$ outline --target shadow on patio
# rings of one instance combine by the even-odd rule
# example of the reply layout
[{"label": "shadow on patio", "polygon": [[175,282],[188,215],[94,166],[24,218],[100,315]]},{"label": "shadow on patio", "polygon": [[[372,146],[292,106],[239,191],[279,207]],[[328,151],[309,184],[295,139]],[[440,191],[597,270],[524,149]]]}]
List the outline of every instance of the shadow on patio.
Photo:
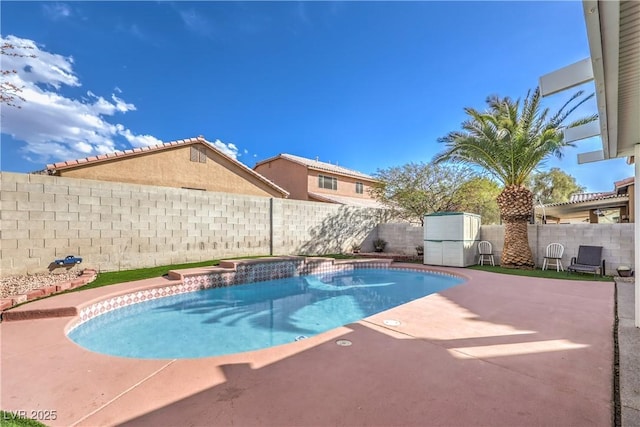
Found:
[{"label": "shadow on patio", "polygon": [[[336,345],[336,338],[257,368],[245,363],[221,365],[225,381],[194,393],[183,399],[172,402],[170,386],[187,387],[195,379],[200,383],[215,360],[201,359],[204,370],[185,369],[195,361],[178,361],[85,420],[81,424],[99,424],[117,413],[119,422],[127,418],[121,414],[144,413],[128,420],[124,425],[492,425],[610,425],[612,420],[613,306],[613,286],[606,283],[543,281],[477,272],[471,282],[371,317],[366,321],[347,326],[351,331],[338,338],[350,340],[354,345],[346,347]],[[382,319],[400,319],[401,325],[395,328],[383,327]],[[151,394],[159,400],[149,401]]]}]

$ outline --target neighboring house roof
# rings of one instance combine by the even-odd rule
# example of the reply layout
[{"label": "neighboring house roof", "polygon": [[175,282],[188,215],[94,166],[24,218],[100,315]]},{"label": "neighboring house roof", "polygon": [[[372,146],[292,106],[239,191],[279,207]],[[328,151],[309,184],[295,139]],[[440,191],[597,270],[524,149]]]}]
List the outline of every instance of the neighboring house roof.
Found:
[{"label": "neighboring house roof", "polygon": [[564,202],[553,204],[554,205],[559,205],[571,203],[588,202],[586,201],[603,200],[618,196],[616,192],[600,192],[598,193],[582,193],[572,194],[568,202]]},{"label": "neighboring house roof", "polygon": [[[545,209],[546,208],[561,206],[576,205],[593,206],[605,204],[609,205],[618,203],[619,202],[624,202],[629,200],[629,196],[625,194],[620,195],[613,193],[604,194],[596,193],[592,194],[601,194],[590,198],[584,198],[572,200],[566,202],[544,205]],[[585,196],[590,194],[581,194],[575,196]]]},{"label": "neighboring house roof", "polygon": [[94,164],[116,160],[169,149],[180,146],[199,145],[203,145],[217,154],[243,169],[251,175],[263,182],[288,198],[289,192],[285,190],[257,172],[230,156],[220,150],[202,136],[197,137],[173,141],[155,145],[136,148],[122,151],[118,151],[80,159],[65,161],[47,165],[46,172],[54,175],[56,171],[68,169]]},{"label": "neighboring house roof", "polygon": [[543,214],[548,217],[563,218],[569,219],[574,218],[588,218],[590,210],[597,209],[611,209],[623,206],[629,203],[629,195],[625,193],[618,193],[620,189],[633,184],[633,177],[614,182],[615,190],[607,192],[581,193],[573,194],[567,202],[555,203],[542,206],[535,206],[535,210],[537,215]]},{"label": "neighboring house roof", "polygon": [[278,155],[261,161],[256,163],[255,167],[280,158],[288,160],[299,164],[311,169],[359,178],[365,179],[371,181],[376,181],[375,177],[350,169],[329,163],[284,153]]},{"label": "neighboring house roof", "polygon": [[315,200],[326,202],[334,203],[353,206],[371,208],[384,209],[387,207],[373,199],[357,198],[353,197],[341,196],[329,194],[322,194],[311,192],[309,192],[309,197]]},{"label": "neighboring house roof", "polygon": [[614,182],[614,186],[616,190],[622,188],[626,187],[634,183],[634,177],[630,177]]},{"label": "neighboring house roof", "polygon": [[569,201],[544,205],[547,207],[567,205],[585,202],[600,201],[619,198],[623,200],[628,200],[628,194],[619,194],[618,190],[634,183],[634,177],[630,177],[613,183],[615,188],[613,191],[605,192],[583,193],[571,194]]},{"label": "neighboring house roof", "polygon": [[573,218],[587,218],[589,215],[589,211],[596,209],[614,209],[629,203],[629,196],[625,194],[623,195],[616,195],[614,194],[588,200],[584,201],[578,201],[552,204],[541,206],[535,206],[535,213],[539,216],[544,214],[547,217],[564,218],[568,219]]}]

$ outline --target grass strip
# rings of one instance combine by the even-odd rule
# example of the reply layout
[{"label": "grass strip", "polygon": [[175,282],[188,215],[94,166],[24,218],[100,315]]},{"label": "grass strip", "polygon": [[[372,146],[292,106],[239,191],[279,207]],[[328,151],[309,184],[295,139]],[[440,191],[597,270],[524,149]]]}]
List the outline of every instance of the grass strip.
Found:
[{"label": "grass strip", "polygon": [[601,276],[588,273],[571,273],[553,270],[530,269],[532,270],[523,269],[507,268],[499,266],[482,265],[474,265],[467,268],[497,273],[540,278],[542,278],[569,280],[596,281],[613,282],[613,277],[609,276]]},{"label": "grass strip", "polygon": [[[67,291],[72,292],[90,289],[116,284],[152,278],[161,277],[167,274],[171,270],[176,270],[203,267],[211,267],[219,265],[221,260],[215,259],[205,261],[190,263],[176,264],[137,269],[99,273],[97,278],[92,282],[84,286]],[[258,256],[245,256],[230,258],[224,260],[247,259],[252,259],[268,257],[268,255],[260,255]]]},{"label": "grass strip", "polygon": [[0,410],[0,425],[3,427],[46,427],[46,425],[38,421],[28,418],[22,417],[19,413],[15,412],[11,412],[5,411]]},{"label": "grass strip", "polygon": [[127,282],[152,278],[161,277],[167,274],[171,270],[175,270],[202,267],[218,266],[221,260],[209,260],[200,262],[169,265],[138,269],[99,273],[96,279],[88,284],[81,287],[70,290],[72,292],[90,289]]}]

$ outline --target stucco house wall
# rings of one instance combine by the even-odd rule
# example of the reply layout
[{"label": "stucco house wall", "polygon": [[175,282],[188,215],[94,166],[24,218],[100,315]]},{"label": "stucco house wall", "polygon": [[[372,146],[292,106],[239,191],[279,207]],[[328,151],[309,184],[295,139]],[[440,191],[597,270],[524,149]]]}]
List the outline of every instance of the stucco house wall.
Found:
[{"label": "stucco house wall", "polygon": [[[313,193],[343,196],[365,199],[372,199],[369,192],[372,183],[361,178],[357,178],[336,174],[329,172],[320,171],[309,169],[307,181],[308,191]],[[319,175],[328,176],[337,178],[337,189],[335,190],[323,188],[319,187]],[[361,194],[356,193],[356,183],[359,182],[363,184],[363,193]]]},{"label": "stucco house wall", "polygon": [[[336,165],[289,154],[279,154],[278,156],[258,162],[253,169],[289,192],[289,199],[318,201],[358,205],[357,200],[376,201],[370,194],[371,186],[376,182],[374,178],[362,173]],[[322,188],[319,184],[319,175],[337,179],[337,189]],[[360,183],[364,186],[362,193],[356,192],[356,183]],[[336,199],[331,199],[331,196],[336,196]]]},{"label": "stucco house wall", "polygon": [[285,198],[288,194],[251,169],[216,151],[202,138],[193,138],[176,144],[167,143],[162,146],[151,147],[147,151],[120,152],[94,158],[54,164],[47,167],[49,174],[62,177],[169,187],[232,193],[259,196]]},{"label": "stucco house wall", "polygon": [[308,200],[307,167],[291,161],[281,158],[277,158],[268,162],[256,166],[254,170],[263,176],[269,179],[289,192],[289,198],[297,200]]}]

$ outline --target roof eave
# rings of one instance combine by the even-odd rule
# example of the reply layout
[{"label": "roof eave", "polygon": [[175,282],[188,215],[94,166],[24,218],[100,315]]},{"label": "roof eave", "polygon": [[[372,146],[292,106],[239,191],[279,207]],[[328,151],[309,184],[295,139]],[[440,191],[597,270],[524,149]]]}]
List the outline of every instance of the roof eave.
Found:
[{"label": "roof eave", "polygon": [[634,146],[640,143],[640,98],[638,94],[640,90],[640,37],[640,3],[632,1],[582,0],[596,90],[597,107],[600,118],[603,159],[633,157]]},{"label": "roof eave", "polygon": [[[573,207],[597,207],[597,205],[610,204],[614,204],[624,203],[629,201],[629,195],[616,195],[613,196],[596,199],[580,201],[549,204],[543,206],[545,209],[550,208]],[[541,208],[543,207],[538,205],[534,208]]]},{"label": "roof eave", "polygon": [[58,171],[91,165],[131,157],[147,152],[155,152],[168,149],[183,147],[196,144],[200,144],[213,151],[231,163],[236,165],[245,170],[252,176],[288,199],[290,193],[238,160],[231,157],[217,148],[203,137],[199,137],[173,141],[155,145],[142,147],[100,155],[78,160],[62,162],[54,164],[48,164],[46,169],[50,174],[54,174]]},{"label": "roof eave", "polygon": [[322,167],[315,167],[311,165],[306,165],[308,169],[311,169],[317,171],[335,175],[342,176],[346,176],[359,179],[368,181],[374,183],[379,181],[374,178],[365,175],[355,174],[351,174],[343,172],[328,170]]},{"label": "roof eave", "polygon": [[[617,129],[613,121],[617,116],[617,93],[612,86],[617,86],[617,73],[609,72],[613,53],[608,49],[613,49],[617,58],[617,46],[612,47],[613,38],[617,38],[619,25],[611,19],[613,15],[607,5],[597,0],[583,0],[583,7],[587,31],[596,90],[596,96],[604,159],[616,157],[617,147],[617,139],[612,134]],[[605,45],[605,39],[610,42]],[[607,73],[605,76],[605,68],[607,68]],[[616,102],[612,101],[615,96]],[[606,55],[602,52],[606,50]]]},{"label": "roof eave", "polygon": [[278,154],[278,155],[262,160],[255,163],[254,168],[264,164],[278,159],[282,157],[282,154]]}]

